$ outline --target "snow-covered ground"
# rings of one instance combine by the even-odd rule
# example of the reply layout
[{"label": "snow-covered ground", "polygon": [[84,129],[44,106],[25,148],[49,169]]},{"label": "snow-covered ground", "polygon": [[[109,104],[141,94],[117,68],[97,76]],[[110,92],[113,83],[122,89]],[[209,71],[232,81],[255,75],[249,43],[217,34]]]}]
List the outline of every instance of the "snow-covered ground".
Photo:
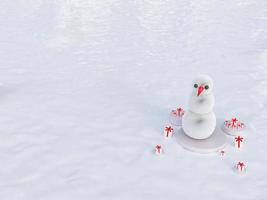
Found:
[{"label": "snow-covered ground", "polygon": [[[90,199],[109,200],[132,199],[157,200],[198,199],[265,200],[267,196],[267,131],[267,0],[191,0],[56,0],[0,0],[0,196],[0,200],[67,200],[71,199],[86,200]],[[216,103],[215,110],[217,117],[224,118],[235,116],[241,119],[250,127],[245,137],[247,142],[243,151],[238,152],[230,145],[231,137],[225,155],[213,154],[205,155],[189,152],[180,147],[174,139],[164,139],[162,132],[170,110],[178,106],[186,107],[194,76],[200,73],[207,73],[214,78]],[[246,174],[236,174],[231,167],[240,160],[244,161],[248,167]],[[164,155],[158,156],[153,155],[153,148],[158,143],[163,145],[165,151]]]}]

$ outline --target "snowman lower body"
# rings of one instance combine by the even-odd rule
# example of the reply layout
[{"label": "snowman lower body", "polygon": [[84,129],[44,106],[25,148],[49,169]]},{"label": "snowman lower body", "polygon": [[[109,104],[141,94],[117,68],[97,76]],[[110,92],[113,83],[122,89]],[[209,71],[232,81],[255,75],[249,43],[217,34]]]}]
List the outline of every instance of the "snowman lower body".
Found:
[{"label": "snowman lower body", "polygon": [[226,136],[221,129],[221,122],[216,122],[216,118],[213,112],[207,114],[201,115],[193,113],[189,111],[183,116],[182,128],[178,129],[178,134],[176,134],[176,138],[179,144],[188,150],[201,153],[210,153],[218,151],[224,148],[226,143]]}]

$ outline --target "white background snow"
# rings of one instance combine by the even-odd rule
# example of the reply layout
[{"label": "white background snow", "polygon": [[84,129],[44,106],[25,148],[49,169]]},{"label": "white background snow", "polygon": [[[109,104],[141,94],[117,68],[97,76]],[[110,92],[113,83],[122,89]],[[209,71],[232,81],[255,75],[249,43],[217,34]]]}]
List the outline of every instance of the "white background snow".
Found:
[{"label": "white background snow", "polygon": [[[152,200],[202,199],[263,200],[267,199],[267,131],[267,1],[260,0],[90,0],[0,0],[0,200],[7,200],[67,200],[71,199],[86,200],[90,199],[133,200],[139,199]],[[207,73],[214,79],[216,104],[215,111],[218,118],[238,117],[249,126],[244,151],[238,152],[230,145],[233,138],[228,137],[229,141],[225,156],[216,154],[203,155],[186,151],[172,139],[164,139],[162,132],[170,110],[179,106],[187,108],[187,101],[192,89],[192,80],[198,73]],[[236,174],[232,168],[237,161],[244,161],[248,168],[246,174]],[[162,144],[165,151],[164,155],[154,156],[153,151],[155,144]]]}]

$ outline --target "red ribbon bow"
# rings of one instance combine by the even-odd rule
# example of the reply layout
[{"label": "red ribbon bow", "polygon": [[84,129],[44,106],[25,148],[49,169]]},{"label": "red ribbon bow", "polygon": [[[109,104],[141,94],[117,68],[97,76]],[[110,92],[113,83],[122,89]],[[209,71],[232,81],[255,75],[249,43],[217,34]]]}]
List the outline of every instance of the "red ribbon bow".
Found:
[{"label": "red ribbon bow", "polygon": [[161,147],[161,145],[157,145],[156,148],[157,152],[160,153]]},{"label": "red ribbon bow", "polygon": [[183,114],[183,109],[182,108],[178,108],[177,111],[179,116],[182,116]]},{"label": "red ribbon bow", "polygon": [[240,168],[242,172],[244,166],[245,166],[243,162],[238,162],[238,165]]},{"label": "red ribbon bow", "polygon": [[236,139],[235,140],[238,144],[238,148],[240,148],[240,143],[243,142],[243,138],[239,136],[234,138]]},{"label": "red ribbon bow", "polygon": [[234,117],[231,121],[232,123],[232,127],[236,127],[236,124],[238,120],[235,118]]},{"label": "red ribbon bow", "polygon": [[173,130],[173,129],[170,125],[169,127],[165,127],[165,132],[166,130],[167,134],[166,136],[168,137],[170,132],[174,131]]}]

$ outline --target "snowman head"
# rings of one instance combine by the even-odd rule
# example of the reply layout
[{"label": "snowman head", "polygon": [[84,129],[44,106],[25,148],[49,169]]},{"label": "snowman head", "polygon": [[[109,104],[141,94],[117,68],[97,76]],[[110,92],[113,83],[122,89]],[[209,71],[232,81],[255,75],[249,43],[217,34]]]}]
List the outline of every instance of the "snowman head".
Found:
[{"label": "snowman head", "polygon": [[213,82],[211,78],[207,75],[202,74],[200,75],[199,75],[194,79],[193,84],[193,93],[197,96],[202,96],[207,95],[212,93],[213,86]]}]

